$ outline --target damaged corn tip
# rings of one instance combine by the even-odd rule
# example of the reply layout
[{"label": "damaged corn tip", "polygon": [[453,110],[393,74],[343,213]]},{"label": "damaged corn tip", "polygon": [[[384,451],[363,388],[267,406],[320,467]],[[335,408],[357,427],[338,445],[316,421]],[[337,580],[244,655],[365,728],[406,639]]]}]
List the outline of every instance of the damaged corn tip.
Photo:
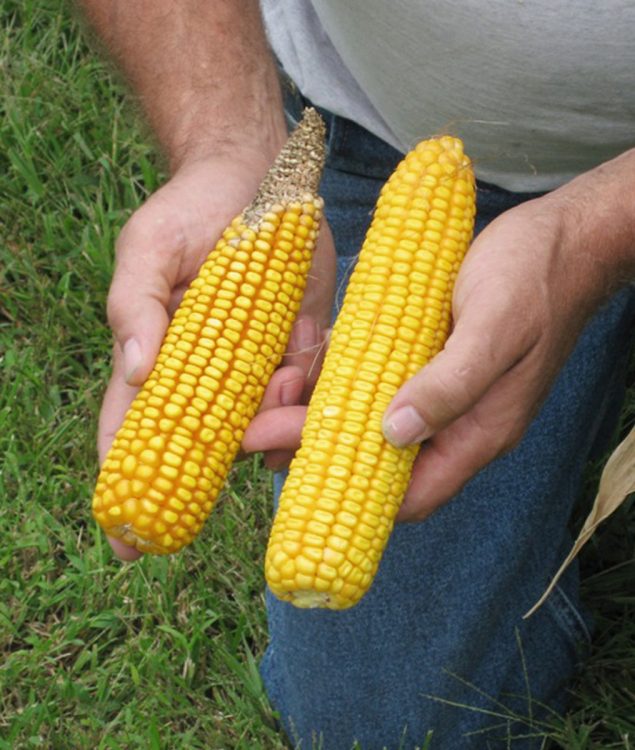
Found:
[{"label": "damaged corn tip", "polygon": [[348,608],[360,600],[372,583],[410,479],[417,447],[395,448],[382,437],[382,415],[399,388],[443,348],[450,329],[453,285],[472,237],[475,209],[475,188],[471,166],[458,139],[446,136],[421,143],[403,159],[381,192],[374,215],[332,333],[323,368],[310,403],[301,441],[282,492],[264,563],[267,581],[274,595],[299,607]]},{"label": "damaged corn tip", "polygon": [[227,227],[184,296],[167,331],[153,370],[128,411],[99,474],[92,504],[94,516],[106,533],[141,551],[159,554],[174,553],[195,538],[213,507],[241,443],[245,429],[258,410],[266,386],[287,348],[290,332],[301,303],[324,205],[317,192],[324,158],[322,121],[314,110],[309,110],[267,175],[253,203]]}]

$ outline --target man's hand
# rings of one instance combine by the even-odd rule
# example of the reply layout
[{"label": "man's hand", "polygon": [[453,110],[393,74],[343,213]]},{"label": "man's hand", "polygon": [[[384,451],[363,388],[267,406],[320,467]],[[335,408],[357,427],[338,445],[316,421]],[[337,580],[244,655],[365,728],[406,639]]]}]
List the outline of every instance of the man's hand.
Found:
[{"label": "man's hand", "polygon": [[[252,199],[268,164],[242,163],[235,155],[229,163],[213,159],[196,161],[183,167],[133,215],[120,234],[116,250],[116,268],[108,299],[108,317],[115,337],[113,374],[104,399],[99,424],[99,455],[102,462],[134,396],[152,369],[170,318],[184,292],[225,227]],[[305,296],[297,323],[292,332],[287,368],[272,383],[275,399],[287,403],[299,403],[308,384],[315,380],[320,365],[313,365],[318,352],[317,339],[329,323],[335,279],[333,246],[326,228],[316,251]],[[135,559],[139,553],[115,540],[110,540],[117,554],[124,559]],[[264,401],[264,408],[273,398],[269,394]]]},{"label": "man's hand", "polygon": [[[241,170],[222,161],[204,160],[186,166],[134,213],[121,232],[116,245],[116,267],[108,298],[108,316],[115,340],[113,351],[113,369],[100,414],[98,436],[99,459],[101,464],[132,400],[151,370],[171,315],[185,290],[225,226],[251,199],[258,187],[246,164]],[[116,553],[124,560],[136,559],[141,554],[117,540],[109,539]]]},{"label": "man's hand", "polygon": [[545,398],[555,378],[572,349],[585,322],[601,298],[598,282],[601,278],[581,252],[577,237],[567,236],[566,221],[555,200],[545,197],[512,209],[493,222],[474,241],[458,277],[453,302],[455,325],[443,351],[401,388],[384,415],[384,432],[391,443],[400,446],[423,442],[398,520],[421,520],[456,494],[473,475],[495,458],[511,450],[519,442]]},{"label": "man's hand", "polygon": [[468,480],[493,459],[515,448],[542,404],[588,318],[611,293],[632,276],[634,263],[635,217],[632,200],[634,151],[626,154],[578,178],[550,194],[506,212],[485,229],[473,243],[457,279],[453,303],[455,325],[444,350],[399,390],[383,417],[385,437],[398,446],[424,441],[398,520],[421,520],[457,493]]},{"label": "man's hand", "polygon": [[[633,276],[635,235],[632,174],[635,151],[629,153],[575,180],[550,195],[524,204],[498,217],[474,242],[458,275],[453,302],[454,328],[443,351],[400,389],[384,415],[385,437],[398,446],[426,441],[414,465],[413,477],[397,520],[420,521],[453,496],[482,466],[515,447],[540,407],[587,319],[618,285]],[[271,404],[271,410],[259,414],[247,430],[243,443],[246,450],[293,450],[298,447],[306,410],[301,406],[283,409]]]},{"label": "man's hand", "polygon": [[[102,459],[135,393],[151,370],[170,316],[187,286],[228,222],[250,203],[261,180],[287,137],[277,67],[269,49],[257,0],[224,0],[175,3],[170,0],[140,0],[131,4],[120,0],[77,0],[89,24],[125,76],[169,164],[174,177],[129,220],[117,243],[117,263],[108,303],[108,315],[115,334],[114,367],[100,418],[99,448]],[[282,398],[300,399],[298,389],[308,391],[314,371],[308,375],[315,348],[311,342],[329,322],[335,265],[332,243],[328,241],[328,230],[323,230],[312,268],[299,323],[294,332],[288,373],[297,383],[279,392]],[[139,555],[119,543],[112,544],[119,555],[130,560]]]}]

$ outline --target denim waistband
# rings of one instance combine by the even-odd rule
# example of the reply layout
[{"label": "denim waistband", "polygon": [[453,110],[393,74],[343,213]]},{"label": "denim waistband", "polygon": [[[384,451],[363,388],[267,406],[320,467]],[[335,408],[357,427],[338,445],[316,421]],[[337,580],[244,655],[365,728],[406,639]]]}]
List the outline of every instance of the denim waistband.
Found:
[{"label": "denim waistband", "polygon": [[[280,73],[286,115],[289,126],[298,124],[304,107],[314,107],[321,115],[325,121],[328,164],[331,168],[370,178],[386,180],[390,175],[404,154],[380,138],[350,119],[337,115],[314,104],[305,96],[282,69]],[[492,184],[477,179],[477,190],[492,203],[499,203],[505,209],[544,194],[513,192]]]},{"label": "denim waistband", "polygon": [[354,122],[315,105],[301,93],[293,81],[283,74],[282,79],[285,109],[290,124],[297,124],[305,107],[313,107],[321,114],[326,126],[326,142],[329,166],[333,168],[371,178],[386,179],[404,155],[399,151],[361,126]]}]

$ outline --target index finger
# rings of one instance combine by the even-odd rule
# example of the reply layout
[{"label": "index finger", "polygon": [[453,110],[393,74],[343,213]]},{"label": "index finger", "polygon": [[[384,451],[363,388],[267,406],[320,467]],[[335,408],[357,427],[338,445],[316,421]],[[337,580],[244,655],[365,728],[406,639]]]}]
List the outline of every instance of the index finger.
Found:
[{"label": "index finger", "polygon": [[[126,384],[124,377],[123,353],[119,344],[115,344],[113,351],[113,372],[106,391],[99,419],[98,441],[99,463],[102,464],[129,407],[140,388]],[[119,540],[108,537],[108,541],[116,555],[123,561],[134,561],[140,557],[141,553],[133,547],[125,544]]]}]

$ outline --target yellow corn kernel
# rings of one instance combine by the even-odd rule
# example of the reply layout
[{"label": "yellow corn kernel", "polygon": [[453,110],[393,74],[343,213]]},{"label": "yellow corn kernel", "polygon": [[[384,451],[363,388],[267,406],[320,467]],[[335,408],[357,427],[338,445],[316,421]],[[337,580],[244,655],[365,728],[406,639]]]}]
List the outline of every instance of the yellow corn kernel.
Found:
[{"label": "yellow corn kernel", "polygon": [[[417,447],[394,448],[383,437],[381,422],[386,406],[403,383],[441,350],[448,335],[454,281],[461,261],[471,242],[475,210],[475,188],[471,166],[458,139],[447,136],[420,143],[399,165],[383,189],[331,337],[323,368],[311,399],[299,449],[291,465],[271,531],[265,562],[265,575],[273,594],[300,607],[348,608],[358,602],[371,584],[408,484]],[[285,541],[293,531],[293,546]]]},{"label": "yellow corn kernel", "polygon": [[[93,497],[93,514],[107,534],[143,551],[161,554],[173,553],[192,540],[212,508],[239,447],[245,427],[256,414],[266,386],[284,353],[306,283],[324,204],[317,194],[324,156],[324,126],[317,112],[309,109],[266,176],[252,204],[229,225],[192,282],[170,324],[154,368],[126,416],[103,465]],[[290,297],[271,279],[281,279],[281,271],[301,259],[303,268],[294,274],[296,294]],[[263,329],[266,333],[267,347],[248,346]],[[301,248],[294,244],[297,230],[302,229]]]}]

